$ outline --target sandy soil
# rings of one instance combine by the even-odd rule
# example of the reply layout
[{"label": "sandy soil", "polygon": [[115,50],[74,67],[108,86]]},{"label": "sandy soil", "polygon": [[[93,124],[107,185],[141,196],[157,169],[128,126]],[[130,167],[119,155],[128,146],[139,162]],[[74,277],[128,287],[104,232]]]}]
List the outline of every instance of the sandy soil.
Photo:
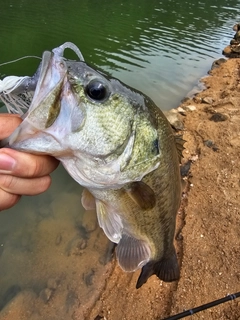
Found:
[{"label": "sandy soil", "polygon": [[[107,320],[160,320],[169,316],[225,296],[240,290],[240,255],[239,251],[240,235],[239,227],[240,221],[240,82],[240,59],[231,59],[210,72],[210,76],[202,80],[207,88],[190,99],[186,99],[178,110],[179,119],[184,128],[183,133],[186,141],[183,162],[185,169],[191,165],[186,177],[186,184],[182,199],[182,204],[177,219],[176,239],[175,243],[181,268],[181,277],[178,282],[165,283],[153,276],[137,291],[135,287],[139,273],[123,273],[114,259],[108,260],[111,250],[104,235],[96,226],[96,217],[82,216],[80,223],[76,215],[69,219],[69,206],[71,194],[61,195],[62,202],[56,207],[51,207],[52,216],[34,222],[35,228],[30,240],[26,240],[22,245],[23,256],[15,255],[9,244],[2,253],[1,267],[5,267],[7,276],[9,261],[16,266],[16,277],[7,281],[3,289],[5,278],[1,280],[2,291],[8,293],[6,303],[0,303],[0,320],[98,320],[102,319]],[[240,319],[240,298],[194,315],[190,319]],[[36,257],[31,249],[25,250],[29,243],[35,242],[37,250]],[[29,276],[28,264],[32,261],[34,273]],[[49,204],[42,210],[49,213]],[[98,269],[98,262],[106,257],[101,263],[102,267]],[[18,269],[22,271],[17,279]],[[59,211],[65,212],[59,217]],[[20,269],[20,264],[27,270]],[[86,233],[82,233],[82,225]]]}]

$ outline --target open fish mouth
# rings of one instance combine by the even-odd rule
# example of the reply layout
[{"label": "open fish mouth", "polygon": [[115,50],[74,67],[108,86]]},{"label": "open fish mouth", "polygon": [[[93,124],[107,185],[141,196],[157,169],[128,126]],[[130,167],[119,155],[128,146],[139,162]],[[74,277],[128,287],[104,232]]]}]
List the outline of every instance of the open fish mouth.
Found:
[{"label": "open fish mouth", "polygon": [[[57,140],[54,135],[51,135],[51,130],[47,133],[46,129],[51,127],[58,117],[62,106],[67,102],[76,104],[75,98],[71,97],[67,99],[72,101],[64,101],[63,96],[69,94],[69,85],[67,77],[67,68],[66,60],[63,55],[66,48],[72,49],[77,55],[80,61],[85,61],[79,49],[74,44],[67,42],[51,51],[45,51],[42,57],[42,61],[37,71],[33,77],[8,77],[4,78],[8,90],[4,90],[4,83],[1,88],[0,98],[12,113],[20,113],[24,120],[16,130],[7,138],[0,141],[0,147],[16,147],[20,150],[30,151],[36,153],[45,153],[45,150],[41,151],[41,148],[36,152],[28,145],[28,139],[32,138],[36,139],[38,135],[46,133],[52,137],[45,138],[45,142],[50,142],[50,140]],[[21,107],[28,109],[26,113],[22,114]],[[34,89],[34,95],[30,94]],[[63,128],[63,122],[59,126]]]}]

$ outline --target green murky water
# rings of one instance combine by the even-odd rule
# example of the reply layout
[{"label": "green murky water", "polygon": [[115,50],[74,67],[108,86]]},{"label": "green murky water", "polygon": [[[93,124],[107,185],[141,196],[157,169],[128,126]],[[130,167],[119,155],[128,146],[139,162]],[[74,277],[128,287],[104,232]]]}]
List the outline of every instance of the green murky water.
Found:
[{"label": "green murky water", "polygon": [[[228,44],[233,34],[232,27],[235,22],[240,19],[239,9],[240,1],[227,0],[193,1],[172,0],[164,1],[154,0],[126,1],[91,0],[79,1],[75,0],[67,1],[60,0],[56,2],[44,0],[40,1],[20,0],[2,0],[0,15],[1,30],[0,45],[0,63],[27,55],[35,55],[40,56],[44,50],[54,48],[67,41],[72,41],[80,48],[87,62],[102,68],[126,83],[142,91],[148,95],[163,109],[169,109],[178,105],[179,101],[197,82],[200,77],[207,73],[213,60],[219,57],[224,46]],[[0,74],[32,75],[40,61],[30,59],[0,68]]]},{"label": "green murky water", "polygon": [[[28,55],[41,56],[44,50],[50,50],[67,41],[73,42],[81,49],[86,61],[110,73],[124,82],[146,93],[164,110],[176,107],[180,101],[197,83],[199,78],[205,75],[216,58],[221,57],[221,51],[228,44],[234,33],[231,28],[235,22],[240,20],[239,10],[240,0],[165,1],[147,0],[121,1],[113,0],[63,1],[1,0],[0,21],[0,63]],[[81,187],[74,182],[60,166],[53,175],[53,183],[49,191],[38,197],[25,197],[13,208],[0,214],[0,311],[0,320],[6,315],[9,301],[14,297],[18,299],[14,306],[20,312],[27,308],[31,315],[25,319],[71,319],[71,315],[78,309],[79,315],[95,301],[104,279],[103,270],[108,267],[108,260],[111,255],[111,247],[102,232],[98,229],[95,214],[85,215],[80,203]],[[0,75],[33,75],[40,61],[36,59],[31,58],[0,67]],[[47,301],[51,301],[51,311],[48,307]],[[20,318],[16,315],[11,320]]]}]

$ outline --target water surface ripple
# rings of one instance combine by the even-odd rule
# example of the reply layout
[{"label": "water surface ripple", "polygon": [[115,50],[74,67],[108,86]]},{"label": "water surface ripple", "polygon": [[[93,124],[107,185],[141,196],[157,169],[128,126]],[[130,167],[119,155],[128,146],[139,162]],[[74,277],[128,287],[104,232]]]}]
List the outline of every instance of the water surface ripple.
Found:
[{"label": "water surface ripple", "polygon": [[[45,0],[33,3],[31,0],[11,1],[4,0],[0,14],[1,27],[0,52],[0,62],[26,55],[40,55],[44,50],[53,48],[66,41],[72,41],[79,46],[88,62],[107,71],[124,82],[146,93],[163,109],[169,109],[177,106],[182,97],[189,91],[199,78],[207,73],[214,59],[220,57],[223,47],[228,44],[233,34],[232,27],[234,23],[240,19],[239,10],[240,1],[206,0],[197,2],[176,0],[162,1],[153,0],[131,1],[110,1],[104,0],[100,2],[95,0],[81,2],[74,0],[67,3],[63,0],[59,0],[57,6],[52,2]],[[31,74],[35,69],[38,62],[30,60],[24,62],[0,68],[0,74]],[[76,58],[70,54],[69,58]]]}]

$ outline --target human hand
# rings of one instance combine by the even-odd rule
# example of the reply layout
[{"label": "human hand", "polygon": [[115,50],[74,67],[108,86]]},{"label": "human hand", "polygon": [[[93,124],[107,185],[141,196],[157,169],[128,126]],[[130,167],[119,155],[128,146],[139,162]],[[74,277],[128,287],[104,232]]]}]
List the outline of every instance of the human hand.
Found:
[{"label": "human hand", "polygon": [[[22,195],[36,195],[42,193],[48,189],[51,183],[51,177],[48,175],[57,168],[59,162],[55,158],[44,155],[34,155],[17,151],[9,148],[2,148],[0,151],[0,211],[7,209],[15,205],[19,200]],[[0,140],[8,137],[21,122],[21,118],[17,115],[7,114],[0,114]]]}]

